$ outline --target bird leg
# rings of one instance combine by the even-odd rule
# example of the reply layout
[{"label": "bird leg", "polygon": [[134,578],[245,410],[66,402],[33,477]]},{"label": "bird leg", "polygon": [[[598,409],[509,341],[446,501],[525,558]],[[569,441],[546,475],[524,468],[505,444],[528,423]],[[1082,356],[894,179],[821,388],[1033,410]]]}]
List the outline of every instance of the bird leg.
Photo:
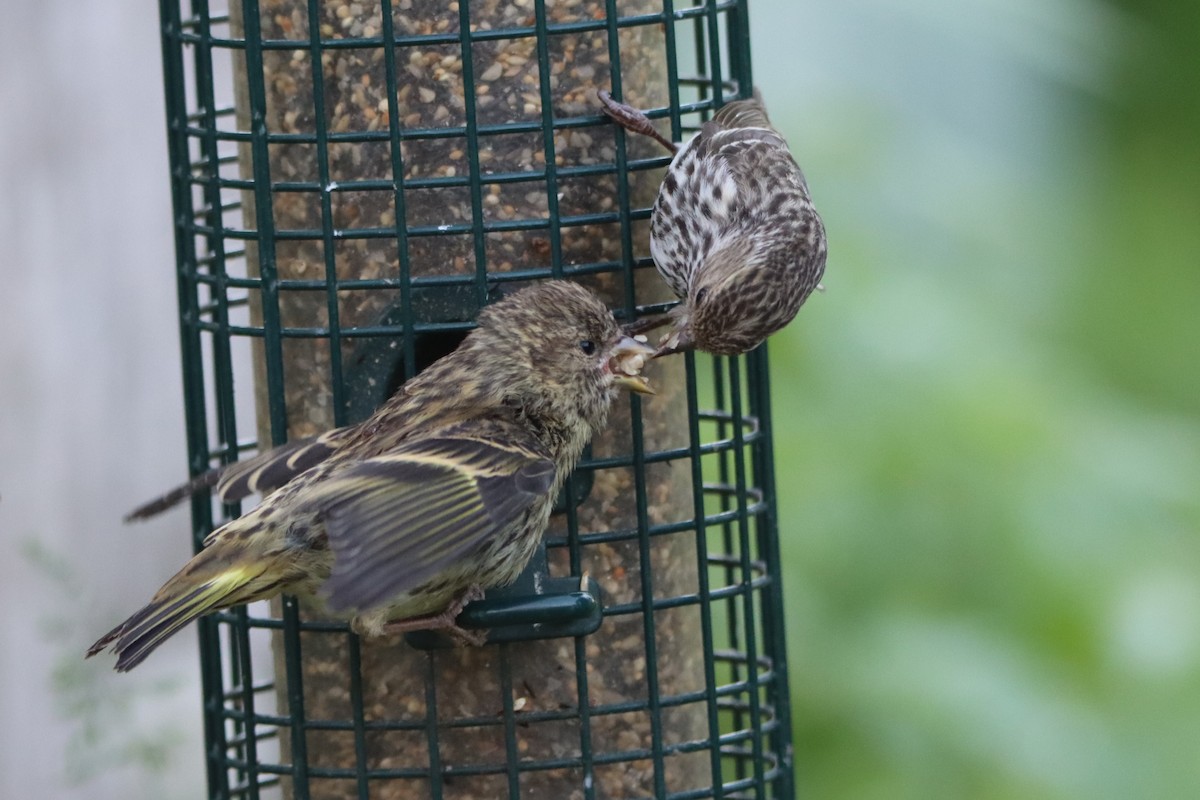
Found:
[{"label": "bird leg", "polygon": [[673,153],[677,152],[678,146],[658,132],[644,112],[631,106],[614,100],[606,90],[598,90],[597,94],[602,106],[603,112],[626,130],[653,138]]},{"label": "bird leg", "polygon": [[469,603],[483,598],[485,590],[474,584],[455,598],[447,608],[440,612],[390,621],[383,626],[382,631],[383,635],[396,635],[416,630],[436,630],[444,632],[459,643],[477,646],[483,645],[487,641],[488,631],[469,631],[456,624],[456,618]]}]

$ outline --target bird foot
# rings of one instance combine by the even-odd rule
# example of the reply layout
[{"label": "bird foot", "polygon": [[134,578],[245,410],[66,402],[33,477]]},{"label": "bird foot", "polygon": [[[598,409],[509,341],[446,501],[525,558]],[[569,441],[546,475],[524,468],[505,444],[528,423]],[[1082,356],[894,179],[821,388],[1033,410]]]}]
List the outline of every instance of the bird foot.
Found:
[{"label": "bird foot", "polygon": [[678,146],[658,132],[644,112],[631,106],[614,100],[608,92],[602,89],[597,91],[603,112],[622,127],[631,132],[651,137],[673,153],[677,152]]},{"label": "bird foot", "polygon": [[480,599],[484,596],[484,589],[474,584],[458,596],[443,611],[431,614],[390,621],[382,627],[381,633],[385,635],[397,635],[416,630],[435,630],[443,632],[460,644],[479,646],[485,644],[488,637],[488,630],[467,630],[457,624],[456,619],[465,607],[470,603]]}]

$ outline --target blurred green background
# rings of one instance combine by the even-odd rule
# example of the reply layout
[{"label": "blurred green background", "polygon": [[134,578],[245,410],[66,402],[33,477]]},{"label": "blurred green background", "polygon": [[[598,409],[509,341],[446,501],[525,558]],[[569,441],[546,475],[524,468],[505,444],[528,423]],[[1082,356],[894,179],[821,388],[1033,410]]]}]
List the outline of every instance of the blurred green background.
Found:
[{"label": "blurred green background", "polygon": [[753,4],[755,76],[806,171],[831,241],[825,293],[811,298],[796,323],[771,342],[778,455],[799,786],[813,798],[1176,798],[1200,796],[1200,177],[1200,3],[1067,1],[803,3],[757,0]]},{"label": "blurred green background", "polygon": [[[772,344],[797,766],[804,798],[1179,798],[1200,796],[1200,16],[1197,2],[1114,0],[750,0],[756,80],[807,173],[832,242],[826,288]],[[119,676],[78,656],[95,635],[145,599],[147,585],[186,557],[186,514],[123,530],[120,513],[179,476],[184,464],[171,260],[172,250],[156,9],[133,0],[92,5],[53,0],[9,8],[0,31],[0,272],[0,537],[0,599],[8,646],[0,649],[0,797],[193,798],[204,795],[194,636],[178,636],[134,674]]]}]

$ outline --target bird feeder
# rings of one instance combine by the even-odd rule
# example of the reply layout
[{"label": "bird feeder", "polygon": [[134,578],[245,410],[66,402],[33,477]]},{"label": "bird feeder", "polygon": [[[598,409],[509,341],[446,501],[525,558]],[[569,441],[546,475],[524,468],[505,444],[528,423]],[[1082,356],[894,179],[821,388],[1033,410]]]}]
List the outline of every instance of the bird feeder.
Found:
[{"label": "bird feeder", "polygon": [[[483,305],[520,283],[562,277],[594,288],[623,320],[661,310],[669,296],[648,259],[649,210],[668,159],[656,143],[628,137],[599,113],[598,88],[650,111],[664,134],[680,141],[726,101],[752,93],[746,0],[371,0],[162,0],[161,10],[190,469],[193,475],[264,448],[362,419],[403,381],[456,346]],[[460,624],[492,631],[483,647],[457,647],[435,635],[366,641],[288,598],[214,614],[199,623],[210,798],[791,798],[792,773],[766,349],[741,357],[677,356],[649,367],[658,397],[623,399],[562,494],[543,549],[518,582],[466,607]],[[199,495],[191,502],[194,542],[242,509]]]}]

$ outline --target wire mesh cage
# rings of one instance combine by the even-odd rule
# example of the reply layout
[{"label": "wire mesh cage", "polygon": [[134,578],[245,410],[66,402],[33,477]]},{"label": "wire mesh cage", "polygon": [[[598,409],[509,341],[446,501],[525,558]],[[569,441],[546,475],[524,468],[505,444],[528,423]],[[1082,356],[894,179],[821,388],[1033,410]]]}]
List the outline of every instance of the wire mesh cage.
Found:
[{"label": "wire mesh cage", "polygon": [[[649,209],[668,158],[652,141],[630,137],[600,116],[594,93],[601,87],[644,109],[678,141],[724,102],[752,91],[745,0],[674,3],[670,0],[232,0],[161,0],[190,468],[194,475],[251,451],[361,419],[402,382],[461,341],[479,308],[511,284],[554,277],[582,281],[627,319],[658,309],[668,297],[648,257]],[[311,617],[293,597],[216,614],[200,622],[209,794],[221,798],[791,798],[792,772],[765,347],[740,358],[686,356],[660,360],[651,372],[659,397],[623,400],[561,496],[544,549],[518,583],[466,608],[462,624],[491,629],[489,645],[449,648],[435,637],[361,641],[342,624]],[[241,509],[198,496],[191,505],[195,542]]]}]

